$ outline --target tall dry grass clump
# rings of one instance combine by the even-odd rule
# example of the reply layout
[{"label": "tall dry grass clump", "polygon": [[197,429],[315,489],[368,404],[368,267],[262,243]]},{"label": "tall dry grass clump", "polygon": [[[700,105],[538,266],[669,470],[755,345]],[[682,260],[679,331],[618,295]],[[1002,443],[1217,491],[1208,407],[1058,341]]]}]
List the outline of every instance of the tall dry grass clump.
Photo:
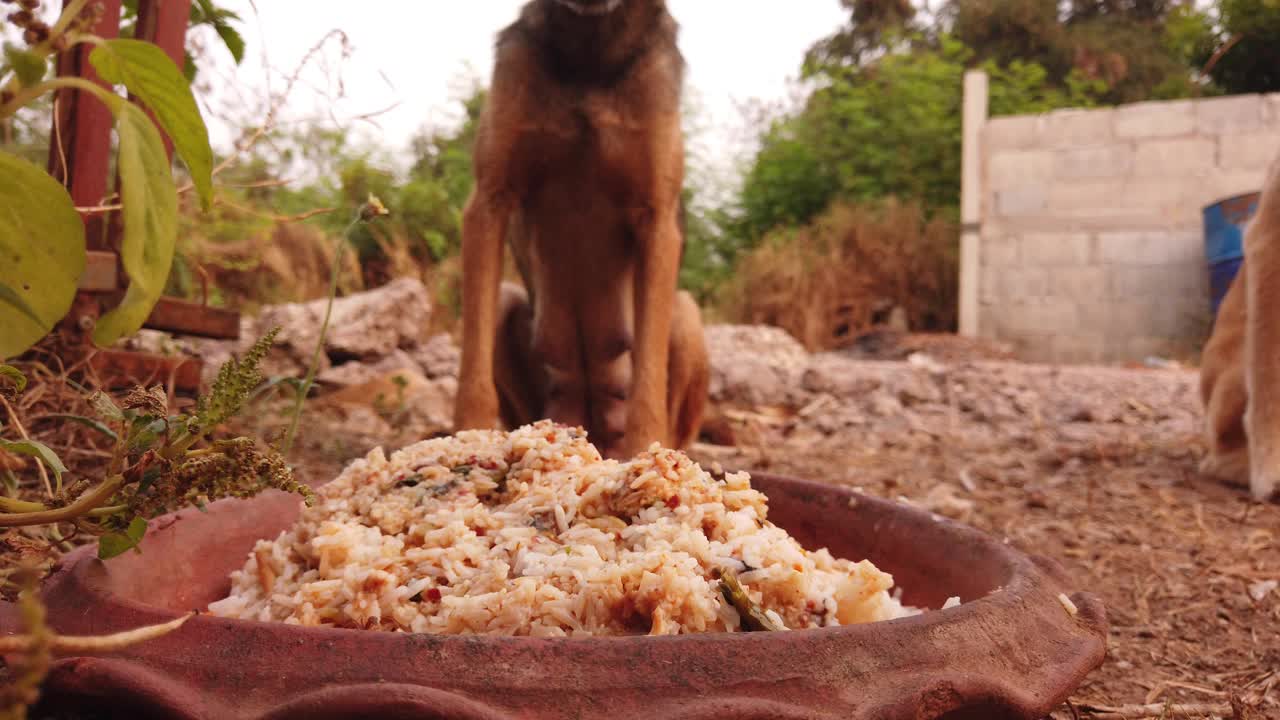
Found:
[{"label": "tall dry grass clump", "polygon": [[843,346],[859,333],[876,325],[893,306],[902,307],[912,331],[954,331],[957,320],[958,231],[953,222],[940,218],[926,219],[919,205],[888,200],[863,204],[838,203],[804,227],[777,232],[740,260],[733,278],[720,293],[717,315],[733,322],[775,325],[788,331],[811,351],[828,350]]},{"label": "tall dry grass clump", "polygon": [[339,275],[339,293],[343,295],[364,289],[363,275],[359,260],[348,249],[339,260],[334,239],[318,228],[307,224],[282,222],[268,225],[239,240],[223,241],[193,235],[184,244],[178,260],[193,277],[182,290],[184,295],[199,296],[199,287],[205,282],[219,293],[222,304],[251,312],[261,305],[315,299],[327,295],[330,276],[335,261],[341,263]]}]

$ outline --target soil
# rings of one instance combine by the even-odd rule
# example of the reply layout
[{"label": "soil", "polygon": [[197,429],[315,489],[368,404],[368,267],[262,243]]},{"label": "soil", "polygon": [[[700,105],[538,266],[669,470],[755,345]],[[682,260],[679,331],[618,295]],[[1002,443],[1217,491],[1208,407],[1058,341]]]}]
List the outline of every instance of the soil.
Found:
[{"label": "soil", "polygon": [[[1244,696],[1262,717],[1280,717],[1280,649],[1280,590],[1267,583],[1280,580],[1280,505],[1255,503],[1240,489],[1205,480],[1196,471],[1202,450],[1196,372],[1185,370],[1154,371],[1096,367],[1059,368],[1004,362],[975,362],[943,366],[935,376],[944,390],[939,396],[894,403],[872,391],[863,399],[831,399],[804,414],[743,407],[725,412],[736,447],[699,444],[691,452],[700,461],[847,484],[877,496],[902,499],[960,519],[1032,553],[1047,555],[1061,562],[1080,585],[1104,599],[1112,625],[1107,662],[1076,692],[1072,705],[1111,706],[1160,703],[1228,704],[1233,696]],[[852,363],[849,372],[882,378],[883,387],[922,372],[908,363]]]}]

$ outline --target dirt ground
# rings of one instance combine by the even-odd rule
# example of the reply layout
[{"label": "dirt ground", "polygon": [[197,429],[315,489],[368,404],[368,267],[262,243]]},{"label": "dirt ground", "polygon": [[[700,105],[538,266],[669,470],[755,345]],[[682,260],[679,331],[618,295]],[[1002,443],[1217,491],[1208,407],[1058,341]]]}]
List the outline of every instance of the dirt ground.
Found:
[{"label": "dirt ground", "polygon": [[[1267,581],[1280,580],[1280,505],[1252,503],[1244,492],[1198,478],[1200,416],[1194,371],[1032,366],[1005,362],[959,363],[932,372],[904,363],[860,363],[849,368],[869,389],[863,399],[816,399],[805,415],[743,407],[727,414],[737,448],[700,444],[691,453],[701,461],[718,461],[726,467],[762,470],[854,486],[873,495],[908,500],[955,517],[1027,551],[1054,557],[1087,589],[1103,598],[1112,625],[1107,661],[1077,692],[1072,703],[1110,706],[1159,703],[1225,704],[1236,694],[1251,696],[1265,717],[1280,717],[1280,648],[1280,591]],[[932,394],[908,389],[931,386],[940,392]]]},{"label": "dirt ground", "polygon": [[[732,377],[712,383],[715,402],[701,441],[689,451],[700,463],[720,462],[725,468],[767,471],[853,486],[871,495],[903,499],[964,521],[1028,551],[1057,558],[1079,582],[1106,602],[1111,626],[1107,661],[1073,696],[1073,707],[1180,703],[1226,707],[1234,697],[1243,697],[1253,709],[1236,717],[1280,717],[1280,590],[1270,583],[1280,579],[1280,504],[1258,504],[1240,490],[1200,478],[1196,469],[1202,454],[1196,373],[1192,370],[1041,366],[965,358],[1002,356],[950,344],[928,347],[929,356],[891,362],[864,358],[901,356],[881,347],[798,358],[779,386],[761,393],[761,368],[745,367],[753,391],[735,393]],[[322,460],[308,472],[322,478],[375,440],[343,432],[341,448],[332,445],[318,417],[309,434],[310,456]],[[787,362],[765,352],[751,361],[777,370]],[[1203,712],[1168,717],[1233,717],[1231,712]],[[359,419],[331,417],[335,425],[351,428]],[[1072,718],[1073,708],[1065,706],[1055,717]]]}]

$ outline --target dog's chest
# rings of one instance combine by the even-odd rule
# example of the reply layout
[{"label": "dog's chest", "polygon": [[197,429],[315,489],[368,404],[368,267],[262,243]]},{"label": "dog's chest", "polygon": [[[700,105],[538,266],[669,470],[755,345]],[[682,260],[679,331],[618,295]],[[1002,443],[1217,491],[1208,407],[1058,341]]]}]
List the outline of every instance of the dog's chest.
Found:
[{"label": "dog's chest", "polygon": [[620,190],[635,182],[643,171],[647,118],[615,94],[600,92],[577,97],[563,96],[549,99],[540,113],[521,124],[521,135],[515,155],[525,159],[523,168],[533,185],[566,183],[600,189]]}]

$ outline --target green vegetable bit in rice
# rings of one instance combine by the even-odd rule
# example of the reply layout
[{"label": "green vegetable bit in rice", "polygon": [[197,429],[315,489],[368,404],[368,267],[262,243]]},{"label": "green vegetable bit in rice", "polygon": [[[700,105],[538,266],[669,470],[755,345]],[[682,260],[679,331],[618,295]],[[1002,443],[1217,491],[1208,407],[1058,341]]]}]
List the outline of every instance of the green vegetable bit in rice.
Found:
[{"label": "green vegetable bit in rice", "polygon": [[808,551],[767,519],[767,498],[752,488],[745,472],[713,476],[679,452],[656,446],[626,462],[603,459],[581,430],[544,421],[509,432],[475,431],[420,442],[387,456],[379,449],[350,464],[336,480],[317,491],[318,501],[278,538],[259,541],[241,570],[232,573],[231,595],[209,606],[216,615],[252,620],[417,633],[523,635],[561,637],[801,629],[878,621],[917,613],[889,595],[894,580],[870,563],[835,558],[826,550]]}]

